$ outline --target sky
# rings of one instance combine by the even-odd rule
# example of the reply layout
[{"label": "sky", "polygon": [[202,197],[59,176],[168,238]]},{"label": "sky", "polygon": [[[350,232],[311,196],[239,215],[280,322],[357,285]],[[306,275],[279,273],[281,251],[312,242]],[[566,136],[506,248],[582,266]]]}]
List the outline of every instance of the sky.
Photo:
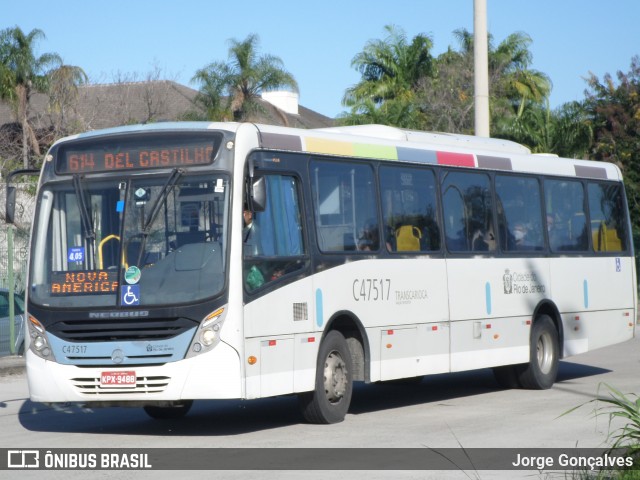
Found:
[{"label": "sky", "polygon": [[[403,28],[409,40],[419,34],[427,34],[432,40],[434,57],[450,47],[459,48],[453,32],[462,27],[473,33],[473,0],[324,0],[313,2],[301,0],[240,1],[198,0],[57,0],[30,0],[26,3],[13,0],[0,0],[0,29],[18,26],[26,33],[37,27],[47,36],[36,45],[36,53],[58,53],[67,65],[79,66],[87,73],[92,83],[112,83],[118,79],[143,80],[157,70],[161,77],[195,88],[191,80],[196,71],[215,61],[227,61],[230,39],[243,40],[250,34],[257,34],[260,40],[258,53],[279,56],[300,85],[300,104],[332,118],[346,110],[341,103],[345,90],[360,81],[360,75],[351,65],[352,58],[363,50],[368,41],[386,38],[385,24]],[[585,79],[592,73],[601,78],[607,73],[629,72],[632,57],[640,54],[640,36],[637,29],[640,16],[640,0],[487,0],[488,29],[496,46],[511,33],[523,32],[531,36],[532,68],[548,75],[554,85],[549,102],[554,109],[566,102],[584,99]]]}]

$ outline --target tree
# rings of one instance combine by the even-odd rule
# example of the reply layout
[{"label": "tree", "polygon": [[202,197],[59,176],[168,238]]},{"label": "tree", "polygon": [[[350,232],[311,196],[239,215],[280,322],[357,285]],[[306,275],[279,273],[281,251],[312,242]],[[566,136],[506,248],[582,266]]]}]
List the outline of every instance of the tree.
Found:
[{"label": "tree", "polygon": [[402,29],[388,24],[385,28],[389,35],[383,40],[372,40],[366,44],[364,50],[353,58],[351,65],[361,73],[362,77],[360,82],[346,91],[343,101],[344,105],[351,106],[365,100],[371,100],[380,105],[386,100],[393,100],[413,97],[416,88],[420,79],[433,73],[433,59],[431,55],[432,41],[428,36],[422,34],[415,36],[409,44],[405,33]]},{"label": "tree", "polygon": [[47,53],[37,56],[34,51],[37,41],[44,38],[44,34],[40,29],[35,29],[26,34],[18,27],[5,29],[0,32],[0,98],[9,101],[13,108],[17,121],[21,124],[23,143],[23,168],[29,168],[29,151],[33,150],[36,155],[40,155],[39,142],[29,122],[29,103],[31,95],[34,91],[45,92],[48,84],[47,69],[57,67],[62,64],[61,58],[56,53]]},{"label": "tree", "polygon": [[631,211],[631,215],[635,235],[640,234],[640,169],[637,162],[640,157],[640,101],[640,57],[636,56],[632,58],[629,72],[617,71],[617,83],[609,73],[601,80],[592,73],[588,80],[587,98],[585,104],[593,125],[594,139],[592,153],[593,159],[615,163],[623,171],[627,195]]},{"label": "tree", "polygon": [[255,114],[261,111],[261,107],[258,101],[262,92],[284,88],[289,88],[297,92],[299,87],[292,74],[285,70],[282,60],[278,57],[271,55],[258,55],[259,39],[257,35],[251,34],[243,41],[232,39],[227,62],[215,62],[197,71],[191,81],[201,86],[196,102],[203,106],[210,120],[222,120],[229,116],[235,121],[243,121],[248,120]]},{"label": "tree", "polygon": [[[460,133],[472,133],[474,129],[474,43],[473,34],[464,28],[453,31],[459,45],[457,50],[450,48],[435,60],[435,67],[438,73],[434,78],[424,77],[421,84],[419,99],[421,106],[427,117],[426,129],[430,129]],[[492,135],[501,135],[501,130],[496,125],[509,124],[522,114],[528,105],[543,105],[551,90],[551,82],[545,74],[530,68],[532,57],[529,47],[531,40],[529,36],[518,32],[510,35],[496,47],[490,34],[488,40],[489,80]]]},{"label": "tree", "polygon": [[[473,52],[472,47],[467,46],[456,52],[450,47],[435,60],[438,74],[434,77],[426,77],[421,80],[417,95],[417,99],[426,118],[423,129],[428,130],[457,133],[472,133],[474,129],[474,85]],[[462,46],[467,39],[460,37],[459,40]]]},{"label": "tree", "polygon": [[[456,50],[451,48],[435,59],[431,56],[432,42],[426,35],[417,35],[410,43],[402,30],[392,26],[385,26],[388,36],[383,40],[373,40],[367,43],[363,51],[354,57],[352,64],[362,75],[362,80],[346,91],[342,104],[351,108],[351,112],[342,115],[341,122],[347,124],[363,123],[372,118],[382,123],[408,128],[463,133],[473,133],[474,85],[474,43],[472,33],[463,28],[453,31],[460,47]],[[530,37],[522,33],[513,33],[495,48],[489,35],[489,66],[490,102],[493,125],[499,120],[513,121],[523,114],[528,105],[544,104],[551,89],[551,82],[545,74],[530,68],[532,56],[529,50]]]},{"label": "tree", "polygon": [[[416,35],[409,43],[404,30],[388,24],[385,29],[388,34],[384,40],[372,40],[365,45],[364,50],[354,57],[351,64],[362,76],[361,81],[346,91],[342,104],[351,108],[351,113],[342,116],[343,123],[358,123],[362,121],[358,116],[365,118],[374,117],[381,123],[392,124],[409,128],[419,128],[422,120],[414,98],[422,78],[434,75],[431,38],[423,34]],[[408,117],[397,114],[411,110],[411,115]],[[403,119],[404,125],[398,124],[398,119]],[[380,110],[375,113],[371,108]]]},{"label": "tree", "polygon": [[491,51],[489,57],[490,70],[496,98],[505,100],[517,110],[520,115],[529,101],[537,104],[544,103],[551,91],[552,85],[548,76],[541,72],[530,68],[532,57],[529,47],[532,41],[528,35],[520,32],[516,32],[508,36],[496,49]]},{"label": "tree", "polygon": [[69,116],[68,109],[74,109],[78,95],[78,87],[88,82],[88,77],[81,67],[66,65],[62,65],[49,73],[49,104],[51,112],[55,115],[54,120],[54,129],[56,136],[61,136],[70,133],[68,128]]},{"label": "tree", "polygon": [[592,141],[593,135],[590,121],[584,106],[581,102],[569,102],[554,110],[550,109],[548,101],[538,103],[530,102],[527,107],[522,110],[521,114],[511,118],[497,119],[494,127],[500,138],[509,139],[527,146],[535,153],[553,153],[562,157],[587,158]]}]

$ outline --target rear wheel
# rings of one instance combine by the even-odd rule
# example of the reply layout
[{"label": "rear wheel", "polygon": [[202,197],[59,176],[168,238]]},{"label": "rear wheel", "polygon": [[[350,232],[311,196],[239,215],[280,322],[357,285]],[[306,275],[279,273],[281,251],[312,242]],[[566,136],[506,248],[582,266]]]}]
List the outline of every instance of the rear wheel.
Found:
[{"label": "rear wheel", "polygon": [[155,406],[145,406],[144,411],[151,417],[155,419],[176,419],[184,417],[188,413],[192,406],[193,402],[192,400],[186,400],[184,401],[179,401],[170,406],[163,407]]},{"label": "rear wheel", "polygon": [[519,376],[520,383],[524,388],[533,389],[548,389],[554,384],[557,375],[559,360],[559,343],[558,332],[553,321],[546,315],[541,315],[534,323],[531,331],[530,344],[530,359],[529,363],[521,366]]},{"label": "rear wheel", "polygon": [[337,331],[330,331],[326,336],[319,349],[316,373],[315,390],[311,392],[306,392],[299,395],[299,401],[304,418],[311,423],[326,424],[337,423],[343,421],[349,408],[353,387],[353,372],[351,356],[347,343],[343,335]]}]

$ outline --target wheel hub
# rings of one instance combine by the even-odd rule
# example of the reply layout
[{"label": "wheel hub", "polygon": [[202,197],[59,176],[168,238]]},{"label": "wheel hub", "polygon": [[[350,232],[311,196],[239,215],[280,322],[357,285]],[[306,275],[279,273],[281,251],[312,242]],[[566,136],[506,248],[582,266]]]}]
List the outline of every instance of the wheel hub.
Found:
[{"label": "wheel hub", "polygon": [[537,347],[537,357],[538,365],[540,369],[543,374],[547,374],[551,369],[553,362],[553,352],[552,337],[547,333],[545,333],[538,338]]},{"label": "wheel hub", "polygon": [[346,364],[338,352],[332,351],[326,358],[324,370],[324,387],[327,400],[331,403],[337,403],[342,399],[346,391],[348,379]]}]

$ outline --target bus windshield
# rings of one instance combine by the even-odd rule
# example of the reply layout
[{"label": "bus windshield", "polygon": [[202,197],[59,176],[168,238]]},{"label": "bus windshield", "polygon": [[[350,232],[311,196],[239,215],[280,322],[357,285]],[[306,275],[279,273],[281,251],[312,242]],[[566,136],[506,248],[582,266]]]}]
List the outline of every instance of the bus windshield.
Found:
[{"label": "bus windshield", "polygon": [[75,307],[82,296],[82,306],[115,307],[157,306],[199,301],[220,293],[225,285],[225,258],[230,192],[228,176],[221,174],[190,176],[175,168],[168,176],[134,176],[127,178],[92,179],[75,175],[72,182],[43,185],[36,222],[37,226],[32,254],[30,281],[30,297],[34,303],[54,307]]}]

